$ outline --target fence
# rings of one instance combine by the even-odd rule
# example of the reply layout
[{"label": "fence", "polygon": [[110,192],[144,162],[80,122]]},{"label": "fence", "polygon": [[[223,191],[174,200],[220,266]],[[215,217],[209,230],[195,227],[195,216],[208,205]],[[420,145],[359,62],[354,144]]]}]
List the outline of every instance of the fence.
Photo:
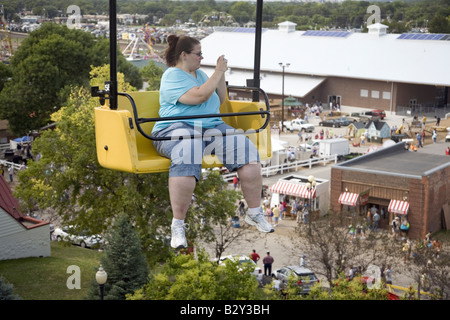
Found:
[{"label": "fence", "polygon": [[[284,163],[279,165],[263,167],[261,172],[262,176],[269,177],[267,176],[278,174],[282,174],[288,172],[292,170],[297,171],[299,167],[305,167],[312,168],[313,165],[318,164],[323,164],[324,166],[330,161],[334,161],[334,163],[337,163],[338,157],[337,155],[332,155],[330,156],[314,157],[309,159],[289,162]],[[232,181],[232,180],[236,175],[235,171],[232,173],[222,175],[223,179],[228,182]]]},{"label": "fence", "polygon": [[396,115],[413,116],[418,116],[420,117],[424,115],[429,118],[440,117],[441,119],[445,119],[447,114],[450,114],[450,105],[448,104],[442,107],[437,108],[432,104],[419,104],[421,105],[410,106],[412,107],[398,106],[396,108]]},{"label": "fence", "polygon": [[0,164],[7,168],[11,166],[13,166],[14,170],[16,170],[16,171],[20,169],[21,168],[21,164],[13,163],[15,162],[10,162],[6,160],[1,160],[0,158]]}]

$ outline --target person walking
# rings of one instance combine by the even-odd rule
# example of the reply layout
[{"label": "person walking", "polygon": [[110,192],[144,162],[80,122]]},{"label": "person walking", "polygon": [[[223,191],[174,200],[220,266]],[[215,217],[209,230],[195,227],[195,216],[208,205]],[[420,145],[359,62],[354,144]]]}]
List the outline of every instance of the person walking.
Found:
[{"label": "person walking", "polygon": [[280,210],[277,206],[276,204],[274,208],[272,211],[273,217],[274,227],[278,226],[278,222],[280,217]]},{"label": "person walking", "polygon": [[263,258],[264,270],[264,275],[267,276],[271,276],[272,274],[271,269],[272,271],[272,265],[274,261],[274,258],[271,256],[269,251],[267,251],[267,255]]},{"label": "person walking", "polygon": [[302,267],[306,267],[307,263],[306,259],[306,255],[304,254],[303,254],[300,259],[300,266]]},{"label": "person walking", "polygon": [[422,140],[422,136],[421,133],[417,133],[416,137],[418,144],[418,148],[421,147],[423,148]]},{"label": "person walking", "polygon": [[397,239],[399,234],[400,229],[400,225],[399,218],[397,217],[393,219],[391,223],[392,231],[394,239]]},{"label": "person walking", "polygon": [[380,215],[377,210],[373,216],[373,231],[377,231],[380,219]]},{"label": "person walking", "polygon": [[387,284],[393,285],[392,284],[392,276],[393,270],[392,270],[390,265],[388,265],[385,271],[386,283]]},{"label": "person walking", "polygon": [[9,176],[10,178],[10,182],[13,182],[13,178],[14,170],[13,166],[10,166],[8,169]]},{"label": "person walking", "polygon": [[436,143],[437,141],[437,134],[436,130],[434,130],[432,135],[433,143]]}]

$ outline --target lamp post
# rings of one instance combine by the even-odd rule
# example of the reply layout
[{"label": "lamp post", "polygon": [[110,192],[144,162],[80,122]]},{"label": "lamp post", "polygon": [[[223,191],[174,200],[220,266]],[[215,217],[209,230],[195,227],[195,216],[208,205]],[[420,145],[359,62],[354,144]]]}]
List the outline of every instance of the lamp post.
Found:
[{"label": "lamp post", "polygon": [[95,276],[98,284],[99,284],[100,292],[100,299],[103,300],[104,294],[104,284],[106,283],[107,279],[107,274],[104,270],[101,264]]},{"label": "lamp post", "polygon": [[287,63],[285,64],[281,62],[279,64],[282,69],[282,118],[281,131],[284,132],[284,86],[285,72],[285,68],[290,66],[290,63]]}]

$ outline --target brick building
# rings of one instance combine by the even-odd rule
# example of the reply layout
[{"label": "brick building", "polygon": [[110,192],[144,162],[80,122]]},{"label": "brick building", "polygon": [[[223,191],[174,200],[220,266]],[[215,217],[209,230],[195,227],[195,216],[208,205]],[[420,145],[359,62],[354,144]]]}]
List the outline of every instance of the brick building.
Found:
[{"label": "brick building", "polygon": [[383,209],[387,214],[385,219],[381,219],[381,228],[389,228],[389,224],[395,216],[405,217],[410,222],[409,238],[423,238],[428,231],[436,232],[442,229],[447,229],[450,224],[450,162],[447,156],[429,154],[409,151],[404,149],[404,143],[398,143],[391,146],[333,166],[331,170],[330,203],[330,209],[337,213],[342,212],[347,205],[364,215],[373,205],[379,210]]}]

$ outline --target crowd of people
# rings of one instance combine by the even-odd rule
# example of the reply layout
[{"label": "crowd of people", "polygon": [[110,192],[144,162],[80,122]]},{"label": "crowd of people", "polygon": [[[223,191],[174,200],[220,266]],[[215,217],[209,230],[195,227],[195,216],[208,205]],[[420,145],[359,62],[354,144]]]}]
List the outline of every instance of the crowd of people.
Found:
[{"label": "crowd of people", "polygon": [[262,209],[265,214],[267,221],[275,227],[277,227],[280,221],[287,218],[288,213],[292,219],[297,221],[297,223],[302,223],[307,224],[309,216],[308,203],[304,202],[299,199],[291,199],[288,204],[284,199],[278,204],[270,205],[269,197],[265,197],[262,203]]}]

